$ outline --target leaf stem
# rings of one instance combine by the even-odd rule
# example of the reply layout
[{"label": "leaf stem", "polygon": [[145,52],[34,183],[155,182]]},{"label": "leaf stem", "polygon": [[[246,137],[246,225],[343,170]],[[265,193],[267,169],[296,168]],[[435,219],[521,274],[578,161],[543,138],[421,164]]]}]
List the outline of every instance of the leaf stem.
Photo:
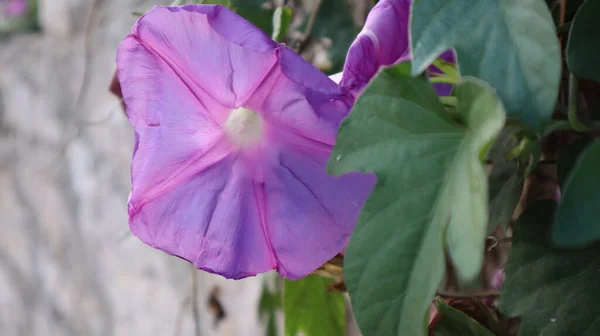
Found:
[{"label": "leaf stem", "polygon": [[442,84],[450,84],[454,85],[458,84],[459,81],[456,79],[449,76],[435,76],[429,78],[430,83],[435,84],[439,83]]},{"label": "leaf stem", "polygon": [[567,112],[569,122],[573,129],[578,132],[585,132],[589,130],[589,127],[580,121],[579,122],[577,114],[578,106],[578,82],[576,77],[571,73],[569,75],[568,111]]},{"label": "leaf stem", "polygon": [[492,241],[492,243],[488,249],[488,252],[495,248],[499,243],[508,243],[512,242],[512,237],[496,238],[498,237],[493,236],[489,236],[485,239]]},{"label": "leaf stem", "polygon": [[529,144],[531,141],[531,139],[524,137],[521,141],[516,147],[507,154],[507,159],[513,159],[518,157],[522,155],[529,148]]},{"label": "leaf stem", "polygon": [[444,105],[456,108],[458,105],[458,101],[457,97],[449,96],[443,96],[438,98],[440,99],[440,100]]},{"label": "leaf stem", "polygon": [[500,336],[510,336],[511,334],[501,325],[499,320],[488,308],[480,299],[479,297],[475,297],[473,301],[480,310],[486,314],[486,319],[485,324],[487,328],[496,334]]},{"label": "leaf stem", "polygon": [[434,61],[433,61],[432,65],[436,67],[441,70],[444,74],[459,81],[461,76],[455,64],[446,61],[440,58],[439,58]]},{"label": "leaf stem", "polygon": [[543,136],[546,136],[557,131],[560,131],[573,130],[573,129],[569,121],[565,120],[553,120],[552,122],[545,127],[544,131]]}]

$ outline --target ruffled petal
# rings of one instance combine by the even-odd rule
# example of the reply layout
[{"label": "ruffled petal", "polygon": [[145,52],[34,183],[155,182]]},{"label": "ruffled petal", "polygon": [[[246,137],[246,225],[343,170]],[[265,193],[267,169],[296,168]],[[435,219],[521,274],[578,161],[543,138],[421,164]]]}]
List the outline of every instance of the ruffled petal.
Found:
[{"label": "ruffled petal", "polygon": [[[179,7],[167,7],[157,6],[141,17],[132,31],[142,44],[167,63],[196,95],[203,95],[197,92],[202,91],[213,97],[225,107],[234,108],[241,106],[263,80],[275,63],[277,45],[262,32],[238,15],[219,5],[188,5]],[[226,116],[216,115],[214,118],[222,122]]]},{"label": "ruffled petal", "polygon": [[260,202],[269,240],[278,264],[278,272],[287,278],[296,279],[305,276],[333,257],[343,249],[352,231],[358,215],[375,182],[375,175],[356,173],[335,177],[327,174],[325,168],[334,143],[339,125],[350,109],[352,101],[332,80],[287,48],[283,47],[279,49],[279,63],[249,101],[250,108],[259,112],[265,120],[264,134],[268,143],[248,158],[247,165],[257,183],[257,198]]},{"label": "ruffled petal", "polygon": [[410,48],[408,26],[411,0],[380,0],[369,13],[364,27],[351,46],[348,52],[343,72],[343,78],[340,85],[353,94],[358,94],[375,74],[381,66],[394,64],[404,55],[409,53]]},{"label": "ruffled petal", "polygon": [[133,233],[143,241],[154,247],[191,262],[198,268],[230,278],[237,279],[265,272],[277,266],[266,238],[254,192],[254,185],[247,171],[240,161],[231,156],[223,159],[202,172],[192,176],[186,181],[177,185],[173,190],[149,201],[130,215],[130,226]]},{"label": "ruffled petal", "polygon": [[[282,130],[283,129],[299,136],[331,147],[335,142],[338,127],[342,120],[347,116],[353,100],[333,81],[324,74],[286,47],[281,47],[278,51],[279,62],[248,102],[248,107],[259,112],[267,124],[267,128]],[[265,136],[269,137],[271,133],[267,131]]]},{"label": "ruffled petal", "polygon": [[[285,278],[296,279],[307,275],[340,251],[346,244],[360,210],[375,182],[375,175],[354,173],[339,177],[329,176],[324,170],[341,120],[347,115],[353,98],[327,77],[287,48],[265,41],[245,21],[233,29],[239,17],[218,6],[186,6],[178,8],[156,7],[140,19],[132,34],[118,47],[118,76],[128,116],[135,130],[136,139],[132,164],[132,191],[129,204],[130,226],[134,234],[149,245],[190,261],[199,268],[231,278],[241,278],[276,268]],[[256,111],[262,118],[264,139],[256,149],[238,151],[226,141],[223,129],[224,120],[233,107],[239,106]],[[223,18],[230,20],[228,31]]]},{"label": "ruffled petal", "polygon": [[[449,84],[434,84],[434,87],[439,96],[448,96],[452,93],[453,85]],[[452,50],[447,50],[438,57],[447,62],[456,63],[455,52]],[[437,73],[444,73],[439,69],[432,65],[429,68],[430,71]]]},{"label": "ruffled petal", "polygon": [[264,173],[264,183],[259,191],[264,197],[265,203],[264,214],[268,235],[278,264],[277,269],[280,274],[289,279],[297,279],[305,276],[312,272],[337,254],[345,247],[352,232],[360,211],[376,181],[375,176],[370,174],[352,173],[339,177],[331,176],[324,171],[331,149],[316,146],[308,140],[304,144],[296,138],[292,144],[282,134],[281,143],[270,145],[268,155],[264,158],[268,167]]},{"label": "ruffled petal", "polygon": [[[362,90],[382,66],[387,66],[411,59],[409,32],[409,20],[411,0],[381,0],[374,7],[369,14],[362,30],[350,47],[347,55],[340,86],[356,98]],[[444,84],[433,85],[440,96],[445,96],[451,93],[452,85]],[[453,50],[449,50],[442,54],[442,58],[450,62],[455,62]],[[430,70],[438,72],[440,70],[432,66]]]},{"label": "ruffled petal", "polygon": [[208,97],[203,96],[204,106],[168,65],[138,41],[136,37],[130,35],[120,45],[117,58],[118,74],[124,101],[127,107],[127,114],[136,134],[135,148],[132,160],[132,191],[129,204],[129,208],[135,208],[147,200],[167,191],[190,176],[209,166],[229,153],[221,128],[209,118],[206,106],[213,111],[225,113],[225,109]]}]

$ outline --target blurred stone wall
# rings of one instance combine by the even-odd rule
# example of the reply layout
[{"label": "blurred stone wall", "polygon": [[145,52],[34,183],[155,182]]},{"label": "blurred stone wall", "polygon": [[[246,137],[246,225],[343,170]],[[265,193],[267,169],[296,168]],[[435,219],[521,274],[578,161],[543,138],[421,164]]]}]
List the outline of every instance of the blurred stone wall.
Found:
[{"label": "blurred stone wall", "polygon": [[[39,0],[42,33],[15,36],[0,41],[0,335],[6,336],[167,335],[194,335],[191,292],[192,269],[187,263],[147,247],[130,234],[127,226],[126,203],[130,186],[129,164],[132,148],[132,131],[116,100],[106,91],[114,68],[115,51],[119,42],[130,30],[135,18],[129,12],[146,10],[155,4],[167,4],[170,0]],[[194,272],[198,289],[197,304],[201,335],[263,335],[264,331],[259,322],[257,304],[264,276],[235,282],[201,272]],[[209,294],[215,287],[219,287],[226,318],[217,325],[207,303]],[[92,5],[94,9],[89,31],[85,29]],[[87,79],[78,103],[78,98],[84,75]]]}]

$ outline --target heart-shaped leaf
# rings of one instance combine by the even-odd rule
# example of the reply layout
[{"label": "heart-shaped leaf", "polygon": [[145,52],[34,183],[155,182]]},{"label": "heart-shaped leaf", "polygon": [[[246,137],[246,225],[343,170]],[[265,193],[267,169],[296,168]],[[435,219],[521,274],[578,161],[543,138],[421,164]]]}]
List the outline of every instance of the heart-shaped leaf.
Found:
[{"label": "heart-shaped leaf", "polygon": [[600,35],[598,32],[598,25],[597,21],[600,14],[600,0],[587,0],[581,5],[574,18],[569,35],[566,53],[569,70],[578,77],[592,79],[600,83],[600,63],[598,60],[600,53]]},{"label": "heart-shaped leaf", "polygon": [[494,336],[494,334],[490,331],[461,311],[454,308],[438,298],[436,304],[437,309],[441,317],[434,327],[433,335],[438,336]]},{"label": "heart-shaped leaf", "polygon": [[444,237],[462,278],[469,279],[478,274],[482,260],[487,219],[487,177],[479,157],[480,152],[502,128],[505,116],[501,103],[488,86],[475,79],[468,79],[456,86],[455,90],[458,101],[458,112],[466,125],[458,124],[450,117],[425,76],[410,77],[410,64],[403,63],[381,71],[361,95],[349,116],[342,124],[328,167],[329,171],[337,175],[353,171],[376,172],[378,182],[362,211],[348,247],[344,268],[344,273],[358,323],[364,335],[419,335],[424,333],[426,312],[444,273]]},{"label": "heart-shaped leaf", "polygon": [[296,281],[285,280],[283,304],[285,317],[285,332],[286,336],[297,336],[300,331],[307,336],[345,336],[345,306],[343,294],[336,292],[331,292],[326,288],[334,282],[330,279],[311,275]]},{"label": "heart-shaped leaf", "polygon": [[576,165],[567,177],[562,194],[561,202],[557,209],[554,221],[552,236],[556,244],[563,247],[579,247],[590,243],[600,238],[600,227],[599,223],[600,209],[600,140],[596,140],[587,147],[581,155]]},{"label": "heart-shaped leaf", "polygon": [[497,90],[505,105],[509,116],[519,118],[524,122],[537,129],[541,129],[550,118],[554,109],[560,78],[560,50],[552,18],[544,0],[414,0],[411,17],[411,38],[413,57],[413,73],[417,74],[425,70],[434,59],[447,49],[455,48],[461,74],[477,77],[487,82]]},{"label": "heart-shaped leaf", "polygon": [[600,306],[597,302],[600,295],[600,245],[596,244],[585,249],[571,250],[554,249],[549,239],[549,233],[556,204],[553,200],[541,200],[533,204],[524,211],[514,227],[513,245],[508,262],[505,268],[505,281],[502,288],[500,310],[510,317],[523,316],[519,336],[533,336],[596,335],[600,334]]}]

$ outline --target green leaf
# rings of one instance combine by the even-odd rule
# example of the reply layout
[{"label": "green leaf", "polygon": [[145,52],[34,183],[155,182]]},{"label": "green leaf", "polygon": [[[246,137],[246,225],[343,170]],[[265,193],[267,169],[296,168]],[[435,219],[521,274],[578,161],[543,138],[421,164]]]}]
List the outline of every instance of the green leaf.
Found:
[{"label": "green leaf", "polygon": [[512,159],[507,158],[508,153],[519,144],[515,134],[517,130],[513,127],[504,128],[490,152],[490,156],[493,166],[488,178],[489,188],[489,217],[487,234],[491,234],[500,224],[505,228],[510,222],[520,199],[524,184],[525,172],[526,164],[522,158]]},{"label": "green leaf", "polygon": [[438,298],[436,301],[437,309],[442,316],[435,326],[433,334],[436,336],[493,336],[495,334],[490,331],[461,311],[454,308],[447,304],[442,300]]},{"label": "green leaf", "polygon": [[272,39],[278,42],[282,42],[286,35],[287,30],[292,20],[292,9],[288,7],[280,6],[276,8],[276,9],[273,15],[273,28]]},{"label": "green leaf", "polygon": [[550,228],[556,204],[553,200],[543,200],[534,203],[524,211],[514,227],[513,245],[508,262],[505,268],[505,281],[502,288],[500,308],[503,313],[511,317],[522,316],[523,318],[519,335],[524,336],[542,335],[547,336],[581,335],[600,335],[600,306],[597,301],[600,295],[600,245],[596,244],[586,249],[572,250],[554,249],[549,239]]},{"label": "green leaf", "polygon": [[600,82],[600,63],[597,61],[600,54],[600,35],[598,32],[598,18],[600,14],[600,0],[587,0],[581,5],[574,18],[569,35],[566,52],[567,63],[570,71],[577,77],[591,79]]},{"label": "green leaf", "polygon": [[348,49],[355,38],[358,31],[353,19],[348,5],[345,0],[322,0],[315,19],[311,34],[312,38],[319,38],[326,37],[332,40],[332,45],[328,52],[331,63],[331,67],[327,69],[321,69],[329,75],[342,71]]},{"label": "green leaf", "polygon": [[403,63],[381,71],[361,95],[349,116],[341,125],[333,152],[328,165],[328,172],[338,175],[351,171],[376,172],[378,180],[373,192],[363,208],[348,248],[344,268],[344,273],[358,323],[365,335],[422,335],[425,327],[425,316],[431,301],[444,273],[444,231],[452,255],[463,278],[472,278],[478,274],[482,259],[487,219],[487,178],[478,156],[480,151],[500,130],[504,121],[502,106],[489,87],[474,79],[468,79],[454,88],[459,101],[458,111],[466,122],[466,127],[455,123],[447,114],[432,87],[424,76],[410,77],[410,64]]},{"label": "green leaf", "polygon": [[592,142],[591,138],[583,137],[570,144],[561,146],[558,153],[557,168],[557,176],[558,182],[562,189],[569,173],[571,172],[581,154],[587,146]]},{"label": "green leaf", "polygon": [[600,226],[598,220],[600,213],[600,140],[596,140],[589,145],[581,155],[573,170],[566,179],[560,204],[557,209],[554,222],[552,237],[556,244],[563,247],[576,247],[586,245],[600,238]]},{"label": "green leaf", "polygon": [[259,300],[259,313],[261,317],[266,315],[267,319],[267,325],[266,336],[277,336],[277,324],[276,313],[281,307],[282,298],[280,293],[277,291],[270,291],[268,287],[266,282],[264,282],[263,285],[261,296]]},{"label": "green leaf", "polygon": [[494,165],[489,177],[489,211],[488,234],[494,231],[498,225],[502,225],[505,230],[510,222],[521,197],[524,184],[524,166],[518,166],[514,160],[507,160],[509,161],[500,162]]},{"label": "green leaf", "polygon": [[[584,1],[585,0],[570,0],[566,2],[566,9],[564,18],[564,22],[568,22],[572,20],[577,10]],[[561,5],[560,1],[552,0],[545,0],[546,3],[550,10],[556,26],[560,25],[561,19]]]},{"label": "green leaf", "polygon": [[345,304],[343,294],[336,292],[328,292],[327,286],[333,284],[333,280],[313,275],[311,275],[296,281],[285,280],[284,296],[285,332],[286,336],[296,336],[299,332],[303,332],[307,336],[345,336]]},{"label": "green leaf", "polygon": [[422,73],[434,59],[444,51],[451,48],[456,49],[460,71],[464,75],[477,77],[487,82],[497,90],[505,105],[509,116],[519,118],[527,124],[539,130],[551,117],[554,108],[560,80],[561,63],[559,46],[553,22],[544,0],[414,0],[412,10],[411,35],[413,58],[413,74]]}]

